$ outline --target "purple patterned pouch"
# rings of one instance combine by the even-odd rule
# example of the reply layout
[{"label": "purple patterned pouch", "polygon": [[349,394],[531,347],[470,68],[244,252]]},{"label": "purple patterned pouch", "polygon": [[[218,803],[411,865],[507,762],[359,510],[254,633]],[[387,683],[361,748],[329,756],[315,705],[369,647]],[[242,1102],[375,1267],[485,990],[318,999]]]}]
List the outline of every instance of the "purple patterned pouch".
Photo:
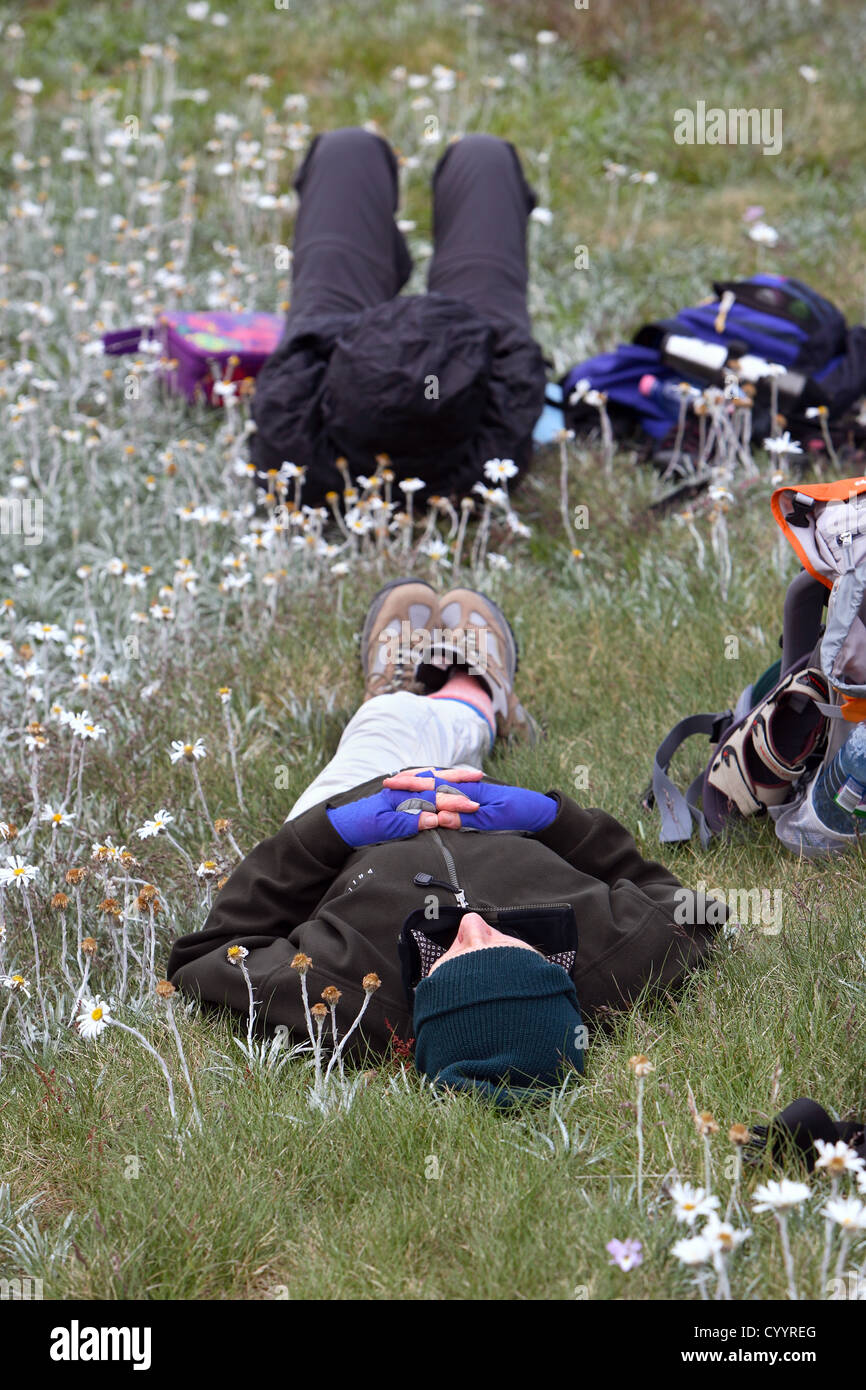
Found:
[{"label": "purple patterned pouch", "polygon": [[234,313],[224,311],[174,312],[162,315],[154,327],[131,327],[106,333],[103,337],[103,350],[108,356],[136,352],[141,341],[161,343],[166,365],[163,375],[170,388],[185,395],[191,401],[203,396],[210,404],[220,405],[223,398],[213,392],[214,381],[241,381],[254,378],[280,340],[284,323],[284,316],[260,312]]}]

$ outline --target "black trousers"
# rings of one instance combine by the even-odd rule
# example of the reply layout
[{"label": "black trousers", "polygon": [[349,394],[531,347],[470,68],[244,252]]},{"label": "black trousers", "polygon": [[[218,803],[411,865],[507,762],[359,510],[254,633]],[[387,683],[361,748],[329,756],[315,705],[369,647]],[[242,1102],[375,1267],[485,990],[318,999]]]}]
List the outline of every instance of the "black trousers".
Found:
[{"label": "black trousers", "polygon": [[[485,134],[471,134],[447,147],[433,173],[433,253],[428,273],[428,298],[400,295],[413,269],[407,244],[395,221],[398,193],[397,157],[383,138],[351,127],[319,135],[313,141],[294,178],[300,201],[293,248],[293,288],[282,340],[258,377],[253,407],[256,430],[250,441],[251,458],[262,476],[288,460],[305,469],[303,500],[314,505],[344,484],[335,462],[343,454],[353,474],[374,472],[377,452],[388,452],[397,477],[421,476],[431,492],[459,497],[482,478],[485,459],[512,457],[522,475],[532,459],[532,429],[543,406],[546,375],[542,351],[533,339],[527,305],[527,220],[536,200],[511,143]],[[448,393],[437,433],[426,433],[412,412],[402,434],[404,398],[393,383],[403,377],[422,383],[430,370],[459,373],[477,360],[466,345],[471,334],[484,336],[489,357],[483,399],[465,430]],[[344,347],[371,322],[363,387],[352,373],[352,351]],[[336,376],[329,368],[336,353],[341,365]],[[418,339],[420,323],[432,337]],[[419,312],[429,301],[430,315]]]},{"label": "black trousers", "polygon": [[[300,196],[293,251],[293,287],[287,327],[321,314],[360,311],[396,297],[410,276],[412,263],[407,244],[394,219],[398,195],[397,160],[391,148],[383,138],[359,128],[345,128],[315,137],[296,175],[294,185]],[[488,134],[471,134],[450,145],[439,159],[433,177],[433,255],[428,273],[428,290],[462,300],[491,321],[531,335],[527,297],[526,231],[528,215],[537,203],[534,192],[527,183],[513,145]]]}]

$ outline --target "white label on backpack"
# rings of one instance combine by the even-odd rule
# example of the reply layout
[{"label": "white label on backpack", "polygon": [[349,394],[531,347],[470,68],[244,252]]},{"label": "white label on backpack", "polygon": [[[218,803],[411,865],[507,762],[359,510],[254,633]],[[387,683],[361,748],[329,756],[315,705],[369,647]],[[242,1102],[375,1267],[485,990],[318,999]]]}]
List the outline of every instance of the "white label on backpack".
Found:
[{"label": "white label on backpack", "polygon": [[665,354],[685,362],[692,362],[715,372],[720,371],[727,360],[728,346],[709,343],[699,339],[682,335],[671,334],[666,337],[664,344]]}]

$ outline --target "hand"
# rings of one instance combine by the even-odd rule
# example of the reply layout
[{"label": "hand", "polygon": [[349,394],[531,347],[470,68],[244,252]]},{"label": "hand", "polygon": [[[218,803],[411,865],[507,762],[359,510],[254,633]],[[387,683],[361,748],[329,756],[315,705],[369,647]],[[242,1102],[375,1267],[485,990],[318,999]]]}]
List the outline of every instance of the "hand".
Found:
[{"label": "hand", "polygon": [[[464,828],[488,831],[507,831],[533,833],[543,829],[554,820],[559,807],[554,799],[520,787],[502,786],[482,782],[483,774],[476,769],[451,768],[445,771],[414,769],[384,780],[386,787],[407,790],[428,789],[435,785],[438,824],[446,828]],[[457,805],[453,797],[463,779],[476,782],[473,792],[477,804],[465,808]],[[447,775],[449,790],[441,789]]]},{"label": "hand", "polygon": [[435,790],[435,818],[432,811],[423,813],[419,822],[419,829],[446,828],[460,828],[460,812],[470,812],[478,809],[479,803],[470,799],[467,794],[461,792],[455,784],[481,781],[485,775],[480,768],[458,766],[445,769],[424,769],[420,767],[406,770],[385,779],[383,785],[387,788],[395,790],[423,792]]},{"label": "hand", "polygon": [[354,848],[412,836],[424,830],[452,824],[447,817],[454,817],[459,826],[457,811],[477,810],[480,804],[459,792],[437,792],[435,802],[422,795],[406,795],[407,789],[386,788],[378,793],[325,811],[331,824],[344,841]]}]

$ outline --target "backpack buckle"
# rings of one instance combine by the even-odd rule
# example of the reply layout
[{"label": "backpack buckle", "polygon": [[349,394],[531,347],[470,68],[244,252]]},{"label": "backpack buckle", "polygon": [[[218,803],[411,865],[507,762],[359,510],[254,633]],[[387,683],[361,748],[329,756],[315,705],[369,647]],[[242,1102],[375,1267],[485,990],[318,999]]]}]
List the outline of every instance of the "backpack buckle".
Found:
[{"label": "backpack buckle", "polygon": [[794,492],[790,498],[792,510],[786,519],[790,526],[798,528],[808,528],[810,523],[809,516],[815,504],[813,499],[799,492]]}]

